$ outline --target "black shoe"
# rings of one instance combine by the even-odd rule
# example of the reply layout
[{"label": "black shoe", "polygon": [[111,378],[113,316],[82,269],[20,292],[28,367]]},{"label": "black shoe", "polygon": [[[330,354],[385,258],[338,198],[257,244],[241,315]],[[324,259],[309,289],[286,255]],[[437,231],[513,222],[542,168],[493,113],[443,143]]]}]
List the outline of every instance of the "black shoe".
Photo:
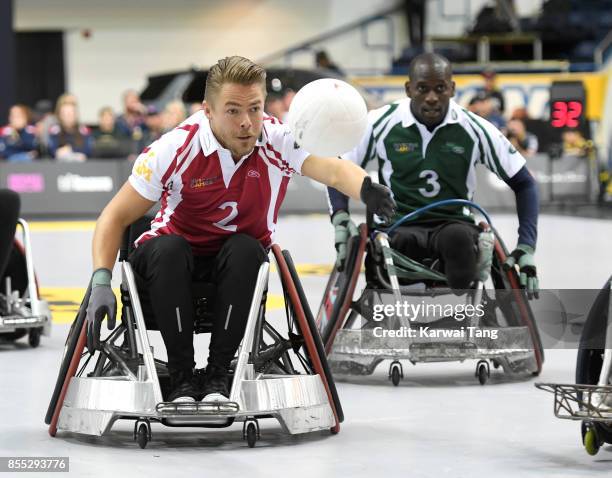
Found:
[{"label": "black shoe", "polygon": [[204,398],[201,400],[204,402],[224,402],[229,401],[229,375],[226,369],[209,364],[206,369],[205,378],[205,383],[203,391]]},{"label": "black shoe", "polygon": [[193,384],[193,373],[191,369],[170,372],[171,386],[172,391],[169,395],[167,401],[172,402],[181,402],[192,403],[196,401],[198,397],[198,394]]}]

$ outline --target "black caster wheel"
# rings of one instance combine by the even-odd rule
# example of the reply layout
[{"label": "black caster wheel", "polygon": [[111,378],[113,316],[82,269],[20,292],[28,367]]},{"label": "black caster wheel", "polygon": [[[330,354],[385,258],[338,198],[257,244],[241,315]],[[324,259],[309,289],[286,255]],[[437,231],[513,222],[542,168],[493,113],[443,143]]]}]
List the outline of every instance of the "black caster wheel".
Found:
[{"label": "black caster wheel", "polygon": [[389,374],[389,378],[394,386],[398,386],[400,382],[403,377],[403,371],[401,363],[399,361],[395,361],[390,365]]},{"label": "black caster wheel", "polygon": [[250,448],[254,448],[260,436],[259,426],[257,420],[253,419],[249,419],[244,423],[243,430],[243,437],[247,442],[247,443]]},{"label": "black caster wheel", "polygon": [[28,338],[29,345],[33,348],[37,348],[40,344],[41,330],[38,328],[34,328],[29,331]]},{"label": "black caster wheel", "polygon": [[136,421],[134,429],[134,438],[137,442],[140,448],[143,449],[147,446],[147,444],[151,439],[151,429],[149,421]]},{"label": "black caster wheel", "polygon": [[482,360],[478,362],[476,368],[476,372],[475,374],[478,380],[481,385],[485,385],[485,384],[490,376],[490,370],[488,362]]},{"label": "black caster wheel", "polygon": [[496,360],[492,360],[492,362],[494,369],[498,369],[500,367],[500,363]]}]

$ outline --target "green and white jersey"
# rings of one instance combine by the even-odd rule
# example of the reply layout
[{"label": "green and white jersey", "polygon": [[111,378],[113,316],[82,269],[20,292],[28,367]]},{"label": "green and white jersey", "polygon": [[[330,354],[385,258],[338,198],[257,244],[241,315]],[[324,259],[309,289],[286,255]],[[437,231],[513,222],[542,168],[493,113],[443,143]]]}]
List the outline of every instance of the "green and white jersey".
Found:
[{"label": "green and white jersey", "polygon": [[[517,173],[525,164],[525,160],[496,127],[484,119],[467,111],[451,100],[447,114],[443,122],[431,132],[414,118],[410,110],[410,99],[406,98],[369,112],[367,132],[352,152],[342,155],[365,169],[374,161],[378,162],[379,182],[391,188],[398,207],[395,219],[424,206],[444,199],[473,199],[476,183],[475,168],[477,164],[483,164],[505,182]],[[472,221],[470,210],[462,207],[444,207],[427,213],[418,219],[460,219]]]}]

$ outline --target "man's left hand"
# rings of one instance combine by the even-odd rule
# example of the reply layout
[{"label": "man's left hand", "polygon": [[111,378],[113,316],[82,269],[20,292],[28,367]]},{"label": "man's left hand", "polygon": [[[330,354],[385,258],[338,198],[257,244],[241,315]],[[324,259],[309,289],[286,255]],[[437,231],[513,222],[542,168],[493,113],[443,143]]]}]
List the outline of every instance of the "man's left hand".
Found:
[{"label": "man's left hand", "polygon": [[526,290],[527,295],[530,300],[539,298],[539,286],[534,257],[534,249],[530,246],[523,244],[519,244],[515,250],[509,255],[503,265],[504,270],[509,270],[518,265],[519,271],[519,280],[520,286]]}]

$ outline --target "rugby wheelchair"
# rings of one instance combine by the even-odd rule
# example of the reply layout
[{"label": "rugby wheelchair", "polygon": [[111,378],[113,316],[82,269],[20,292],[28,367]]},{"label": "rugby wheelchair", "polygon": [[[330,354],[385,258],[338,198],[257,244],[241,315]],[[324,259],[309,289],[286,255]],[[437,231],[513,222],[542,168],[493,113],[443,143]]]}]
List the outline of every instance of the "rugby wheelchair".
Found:
[{"label": "rugby wheelchair", "polygon": [[[359,235],[351,238],[347,248],[347,261],[343,272],[333,271],[328,282],[317,316],[317,323],[333,373],[339,375],[370,375],[383,360],[391,360],[388,377],[396,387],[404,376],[401,358],[414,364],[421,362],[444,362],[477,360],[475,376],[483,386],[490,376],[490,364],[513,376],[538,375],[541,371],[544,355],[539,333],[525,293],[520,289],[517,272],[513,269],[507,271],[502,267],[508,252],[485,211],[476,204],[463,200],[445,200],[427,206],[405,216],[387,229],[372,227],[371,214],[359,228]],[[456,316],[441,315],[409,322],[405,317],[389,317],[386,322],[375,322],[373,314],[373,305],[386,303],[450,301],[457,298],[447,285],[447,281],[437,262],[420,263],[395,251],[389,246],[388,237],[395,229],[406,221],[418,217],[427,211],[447,206],[458,206],[479,210],[487,221],[480,223],[481,232],[479,236],[479,279],[463,295],[462,301],[473,306],[481,304],[483,315],[461,321]],[[401,338],[384,336],[376,328],[383,325],[418,331],[417,335]],[[365,253],[372,259],[366,262],[366,287],[357,300],[353,299]],[[444,328],[461,333],[435,334],[429,332]],[[427,330],[428,334],[421,334],[420,330]]]},{"label": "rugby wheelchair", "polygon": [[51,331],[51,315],[47,301],[39,297],[38,283],[35,275],[32,254],[31,238],[28,224],[25,220],[19,219],[18,224],[22,231],[22,242],[15,238],[10,254],[6,269],[0,280],[1,287],[0,292],[0,340],[15,341],[27,335],[30,346],[35,348],[39,346],[42,335],[49,336]]},{"label": "rugby wheelchair", "polygon": [[612,304],[610,300],[612,281],[612,276],[607,281],[595,299],[583,327],[579,342],[575,375],[576,384],[536,383],[537,388],[554,394],[554,413],[557,418],[580,421],[582,442],[587,453],[595,456],[603,444],[612,444]]},{"label": "rugby wheelchair", "polygon": [[[166,363],[155,357],[149,340],[148,331],[157,329],[154,318],[146,314],[147,306],[140,301],[136,277],[127,259],[129,246],[137,235],[133,230],[125,235],[119,258],[122,272],[120,321],[117,326],[101,343],[101,349],[92,354],[83,349],[86,343],[86,306],[90,292],[90,285],[68,335],[58,377],[45,418],[51,437],[59,430],[98,436],[108,433],[118,419],[134,420],[134,439],[142,449],[152,439],[151,422],[173,427],[227,427],[236,422],[243,422],[243,437],[252,448],[260,437],[259,419],[276,417],[284,431],[294,434],[325,430],[337,433],[343,420],[343,412],[315,323],[289,252],[274,244],[271,248],[283,293],[284,319],[270,320],[266,307],[270,264],[266,261],[260,268],[249,312],[246,331],[230,370],[231,379],[230,402],[171,403],[164,400],[169,390],[169,377]],[[195,334],[212,331],[212,307],[215,295],[215,285],[210,283],[194,283]],[[196,377],[203,377],[203,370],[195,370]]]}]

